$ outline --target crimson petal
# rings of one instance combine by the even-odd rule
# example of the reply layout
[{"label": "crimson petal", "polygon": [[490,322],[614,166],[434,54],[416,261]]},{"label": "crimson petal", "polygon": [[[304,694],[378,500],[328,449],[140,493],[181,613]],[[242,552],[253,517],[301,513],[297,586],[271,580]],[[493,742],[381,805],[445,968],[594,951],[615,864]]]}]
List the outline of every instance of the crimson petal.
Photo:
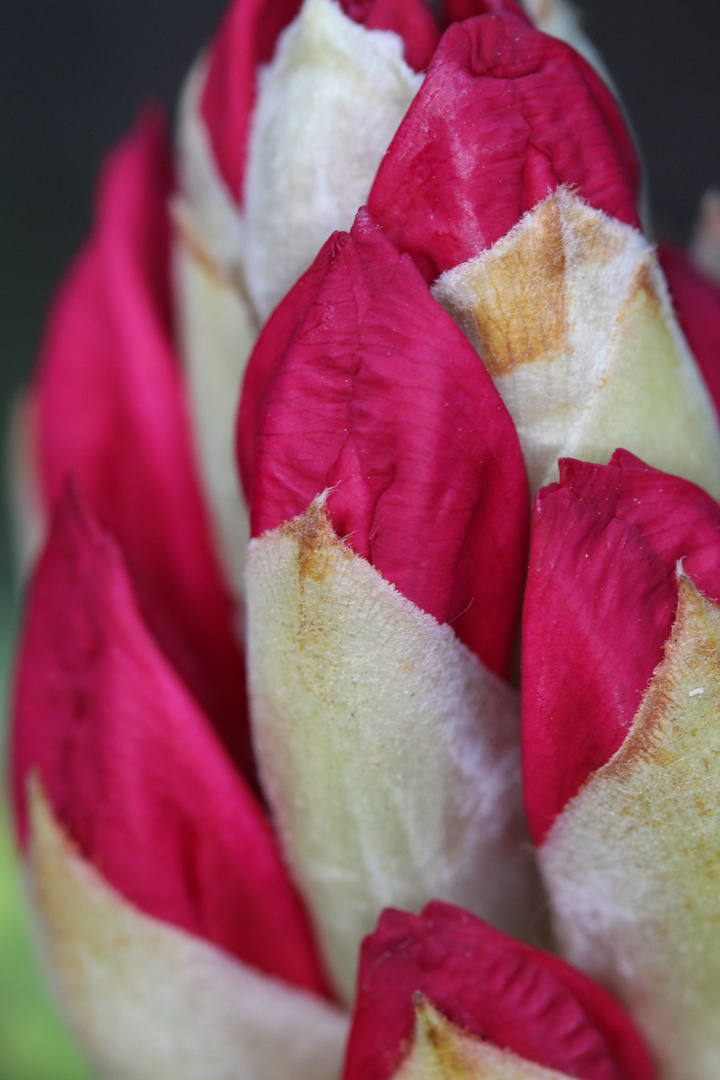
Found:
[{"label": "crimson petal", "polygon": [[233,610],[213,551],[208,522],[195,467],[184,390],[171,343],[167,295],[169,238],[167,215],[170,173],[164,124],[158,115],[146,115],[134,132],[110,157],[102,177],[95,230],[69,273],[54,307],[43,348],[35,389],[39,431],[39,464],[46,505],[51,508],[62,495],[68,475],[75,475],[99,519],[116,535],[127,557],[145,615],[159,643],[238,757],[247,763],[250,755],[246,729],[243,663],[232,634]]},{"label": "crimson petal", "polygon": [[443,23],[447,26],[454,22],[461,21],[483,14],[515,14],[526,21],[531,22],[519,3],[514,0],[443,0],[442,7]]},{"label": "crimson petal", "polygon": [[343,1080],[389,1080],[410,1044],[414,1025],[413,995],[420,993],[457,1027],[543,1066],[583,1080],[652,1080],[653,1071],[643,1044],[621,1009],[602,989],[558,959],[507,937],[468,913],[435,900],[418,916],[392,910],[384,911],[374,934],[365,939],[361,954],[357,999],[351,1027]]},{"label": "crimson petal", "polygon": [[258,804],[232,766],[203,715],[156,646],[140,614],[127,570],[114,539],[98,525],[77,493],[70,490],[63,499],[31,589],[19,663],[14,714],[14,784],[18,823],[23,837],[26,832],[25,781],[37,769],[55,812],[82,853],[124,897],[148,914],[207,939],[243,961],[298,986],[322,992],[325,982],[304,911],[283,867],[270,826]]},{"label": "crimson petal", "polygon": [[451,622],[459,637],[495,671],[506,671],[525,564],[528,497],[525,471],[513,423],[476,352],[431,294],[409,258],[395,251],[366,211],[361,211],[350,234],[336,233],[269,321],[250,361],[240,412],[239,443],[244,480],[251,493],[251,529],[255,536],[303,513],[317,494],[332,487],[327,506],[335,531],[409,599],[440,621]]},{"label": "crimson petal", "polygon": [[720,507],[697,486],[647,466],[625,450],[617,450],[607,467],[568,460],[560,462],[560,481],[539,491],[535,504],[528,578],[523,617],[523,764],[526,807],[533,838],[540,844],[555,818],[592,772],[606,763],[623,742],[670,633],[677,603],[676,564],[681,557],[686,574],[712,599],[720,600]]},{"label": "crimson petal", "polygon": [[524,18],[509,13],[483,15],[450,26],[439,44],[425,80],[381,164],[368,201],[369,208],[397,247],[410,253],[428,281],[475,256],[504,236],[524,214],[560,185],[570,185],[594,207],[632,226],[639,227],[636,205],[639,174],[631,139],[612,95],[588,64],[564,42],[536,31]]},{"label": "crimson petal", "polygon": [[[218,168],[233,199],[242,207],[244,195],[244,180],[252,116],[255,100],[258,68],[271,60],[280,34],[299,12],[303,0],[234,0],[221,23],[212,46],[200,106]],[[341,5],[347,16],[371,29],[393,30],[403,38],[406,63],[418,71],[427,67],[439,37],[439,31],[428,6],[421,0],[342,0]]]}]

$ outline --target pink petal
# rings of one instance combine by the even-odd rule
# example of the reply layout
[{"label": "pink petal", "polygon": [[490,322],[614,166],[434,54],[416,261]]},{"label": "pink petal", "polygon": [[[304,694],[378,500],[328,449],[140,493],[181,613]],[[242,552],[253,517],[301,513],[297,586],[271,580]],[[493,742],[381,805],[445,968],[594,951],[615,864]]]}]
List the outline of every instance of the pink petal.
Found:
[{"label": "pink petal", "polygon": [[244,479],[251,490],[251,529],[255,536],[304,512],[316,494],[332,487],[328,507],[335,530],[407,598],[455,631],[494,671],[506,670],[525,564],[527,483],[518,441],[511,419],[475,351],[430,293],[410,259],[395,250],[365,211],[360,212],[351,234],[336,233],[272,317],[251,358],[240,411],[240,450]]},{"label": "pink petal", "polygon": [[267,820],[213,734],[211,728],[153,640],[139,610],[127,570],[114,539],[98,525],[77,493],[69,491],[60,503],[51,535],[32,585],[19,662],[14,715],[14,786],[19,827],[25,833],[25,778],[37,769],[56,814],[84,855],[122,895],[146,913],[207,939],[242,960],[299,986],[322,992],[325,984],[305,915],[288,879]]},{"label": "pink petal", "polygon": [[561,184],[572,186],[595,208],[638,228],[636,204],[639,174],[631,140],[613,96],[586,62],[563,42],[536,31],[527,21],[512,14],[488,14],[449,27],[438,46],[426,78],[382,162],[367,205],[397,247],[410,253],[428,281],[479,254],[507,233],[522,216]]},{"label": "pink petal", "polygon": [[[200,105],[218,168],[232,196],[240,206],[243,202],[245,167],[253,108],[255,102],[257,69],[271,60],[279,35],[299,12],[302,0],[234,0],[222,21],[211,49],[207,74]],[[423,70],[429,62],[439,37],[439,31],[428,6],[421,0],[342,0],[341,6],[349,17],[371,29],[393,30],[404,40],[406,62],[416,70]]]},{"label": "pink petal", "polygon": [[35,387],[41,482],[48,508],[62,495],[68,474],[76,475],[98,518],[116,535],[125,552],[143,610],[160,645],[235,752],[248,759],[243,667],[231,630],[232,608],[213,552],[207,517],[196,473],[186,403],[169,331],[167,201],[171,187],[164,125],[158,115],[147,115],[107,162],[101,183],[95,229],[64,282],[50,319]]},{"label": "pink petal", "polygon": [[560,482],[540,490],[535,503],[529,572],[523,618],[523,763],[526,806],[534,840],[541,843],[556,816],[592,773],[610,759],[623,742],[670,633],[677,603],[676,564],[681,557],[686,573],[711,599],[720,599],[720,507],[697,486],[649,467],[624,450],[617,450],[607,467],[568,460],[561,461]]},{"label": "pink petal", "polygon": [[387,1080],[399,1065],[412,1037],[414,1021],[413,996],[419,992],[456,1026],[513,1052],[527,1060],[583,1080],[652,1080],[653,1071],[643,1044],[621,1009],[602,989],[558,959],[507,937],[463,910],[436,901],[428,905],[419,917],[390,909],[382,914],[376,932],[367,938],[362,946],[357,998],[350,1035],[343,1080]]},{"label": "pink petal", "polygon": [[662,245],[658,249],[658,255],[682,329],[695,357],[716,410],[720,416],[720,289],[697,270],[681,251]]}]

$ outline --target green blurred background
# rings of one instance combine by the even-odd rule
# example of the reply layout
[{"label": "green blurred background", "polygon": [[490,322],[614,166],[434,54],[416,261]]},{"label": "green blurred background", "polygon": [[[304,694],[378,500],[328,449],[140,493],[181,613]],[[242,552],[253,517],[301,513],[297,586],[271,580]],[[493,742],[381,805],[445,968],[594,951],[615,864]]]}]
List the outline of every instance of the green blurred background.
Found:
[{"label": "green blurred background", "polygon": [[[0,25],[0,287],[0,411],[4,422],[13,393],[28,378],[48,300],[62,270],[83,237],[89,223],[94,175],[105,151],[128,129],[138,108],[149,99],[173,103],[181,78],[199,47],[209,39],[226,0],[29,0],[17,5],[4,0]],[[609,63],[633,121],[645,157],[656,229],[663,237],[683,243],[689,234],[698,198],[706,187],[720,183],[720,65],[716,62],[720,34],[720,6],[713,0],[678,5],[674,0],[585,0],[586,26]],[[89,1075],[46,998],[34,965],[20,899],[20,887],[0,784],[0,1080],[78,1080]],[[14,630],[15,605],[7,515],[3,506],[0,533],[0,676],[6,681]]]}]

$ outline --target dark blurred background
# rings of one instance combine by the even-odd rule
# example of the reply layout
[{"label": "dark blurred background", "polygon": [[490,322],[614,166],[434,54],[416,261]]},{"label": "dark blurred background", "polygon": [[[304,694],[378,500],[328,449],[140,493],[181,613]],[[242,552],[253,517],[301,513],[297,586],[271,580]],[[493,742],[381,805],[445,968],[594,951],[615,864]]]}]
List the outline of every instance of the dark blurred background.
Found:
[{"label": "dark blurred background", "polygon": [[[0,406],[3,422],[14,390],[28,378],[49,298],[61,272],[88,228],[95,172],[107,149],[129,128],[138,109],[148,100],[160,100],[171,106],[183,75],[199,47],[210,38],[226,0],[2,0],[0,51]],[[667,0],[583,0],[586,28],[607,61],[631,116],[644,155],[657,234],[683,244],[687,240],[700,194],[710,185],[720,184],[720,6],[716,0],[689,0],[683,5]],[[68,1044],[62,1041],[38,990],[23,931],[15,883],[6,885],[12,856],[0,828],[0,1080],[59,1080],[84,1075]],[[0,540],[0,611],[6,644],[11,635],[9,548],[4,516]]]}]

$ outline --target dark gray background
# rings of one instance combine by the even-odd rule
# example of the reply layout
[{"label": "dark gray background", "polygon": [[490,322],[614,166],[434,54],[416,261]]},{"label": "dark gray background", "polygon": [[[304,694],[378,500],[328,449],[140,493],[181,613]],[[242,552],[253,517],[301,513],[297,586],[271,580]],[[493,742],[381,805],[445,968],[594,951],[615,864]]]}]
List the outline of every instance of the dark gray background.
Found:
[{"label": "dark gray background", "polygon": [[[59,274],[81,241],[89,221],[94,176],[104,153],[130,126],[139,107],[150,98],[172,104],[181,78],[199,47],[209,38],[226,4],[221,0],[1,0],[0,73],[0,386],[3,411],[11,391],[27,377],[42,325],[43,313]],[[656,225],[662,236],[682,242],[687,238],[698,198],[707,186],[720,182],[720,5],[715,1],[661,3],[657,0],[584,0],[585,24],[614,74],[636,128],[645,158]],[[0,548],[0,575],[8,578],[7,547]]]}]

